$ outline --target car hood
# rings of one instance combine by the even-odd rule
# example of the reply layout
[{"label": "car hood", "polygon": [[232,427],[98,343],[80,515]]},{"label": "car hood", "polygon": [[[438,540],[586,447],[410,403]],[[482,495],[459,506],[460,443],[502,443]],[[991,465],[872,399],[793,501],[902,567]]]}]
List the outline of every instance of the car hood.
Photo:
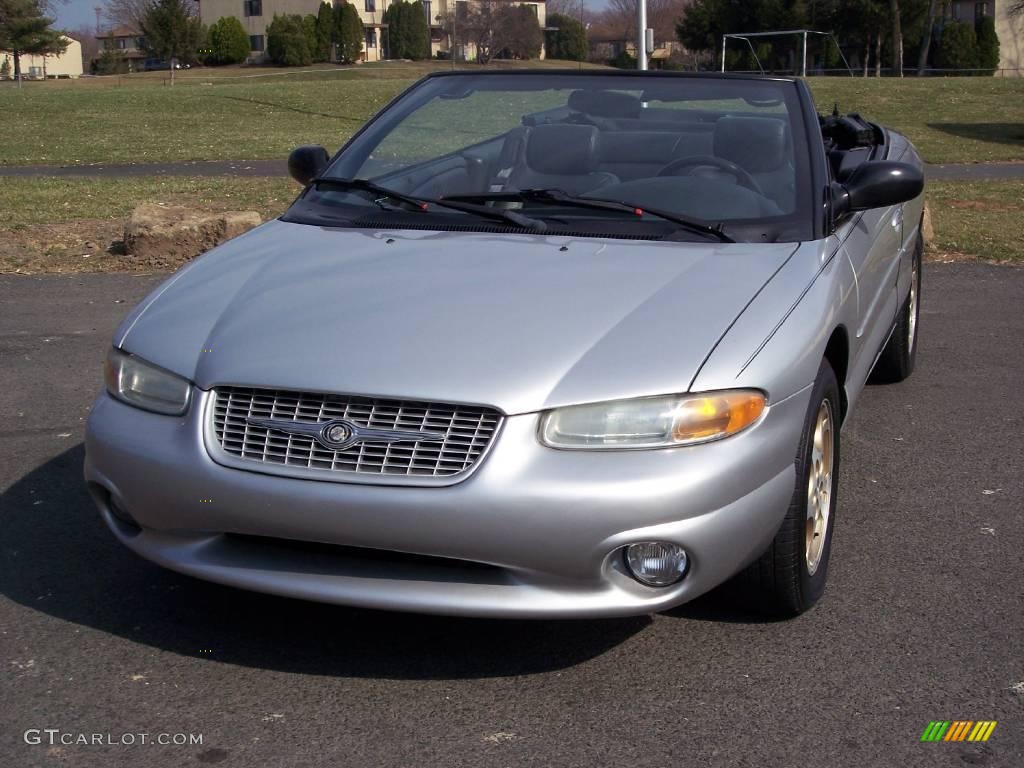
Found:
[{"label": "car hood", "polygon": [[174,275],[133,311],[115,337],[116,345],[191,379],[202,389],[228,384],[492,405],[510,414],[581,402],[685,391],[717,341],[765,283],[796,249],[794,244],[677,243],[505,234],[330,229],[273,221],[212,251]]}]

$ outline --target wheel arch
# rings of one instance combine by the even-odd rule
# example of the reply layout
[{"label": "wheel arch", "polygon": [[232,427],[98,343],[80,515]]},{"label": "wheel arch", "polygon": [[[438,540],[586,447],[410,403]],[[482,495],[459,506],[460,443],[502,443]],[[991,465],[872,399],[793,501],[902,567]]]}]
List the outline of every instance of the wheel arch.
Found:
[{"label": "wheel arch", "polygon": [[829,363],[838,381],[840,394],[840,423],[844,422],[849,408],[848,396],[846,390],[846,380],[849,369],[850,351],[849,338],[846,328],[842,325],[838,325],[832,332],[825,347],[823,356]]}]

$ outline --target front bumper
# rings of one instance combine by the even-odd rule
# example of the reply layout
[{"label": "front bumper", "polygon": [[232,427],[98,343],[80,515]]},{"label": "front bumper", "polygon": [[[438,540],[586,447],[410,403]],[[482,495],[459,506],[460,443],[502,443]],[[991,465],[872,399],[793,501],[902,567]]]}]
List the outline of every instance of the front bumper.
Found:
[{"label": "front bumper", "polygon": [[[484,461],[465,481],[445,488],[354,484],[286,478],[221,466],[212,460],[203,443],[203,415],[209,394],[198,389],[190,412],[180,419],[148,413],[101,395],[93,408],[87,431],[85,477],[105,521],[119,539],[138,554],[173,570],[224,584],[298,598],[394,610],[497,617],[579,617],[628,615],[661,611],[698,596],[727,579],[766,549],[784,517],[794,486],[793,458],[806,411],[809,389],[771,406],[756,427],[727,440],[689,448],[612,452],[556,451],[537,443],[537,414],[508,417]],[[621,561],[621,546],[646,540],[669,540],[684,546],[690,557],[689,572],[679,584],[663,589],[646,588],[629,577]],[[364,558],[350,548],[417,554],[439,559]],[[288,547],[288,541],[330,543],[347,549]],[[111,503],[132,516],[137,527],[114,516]]]}]

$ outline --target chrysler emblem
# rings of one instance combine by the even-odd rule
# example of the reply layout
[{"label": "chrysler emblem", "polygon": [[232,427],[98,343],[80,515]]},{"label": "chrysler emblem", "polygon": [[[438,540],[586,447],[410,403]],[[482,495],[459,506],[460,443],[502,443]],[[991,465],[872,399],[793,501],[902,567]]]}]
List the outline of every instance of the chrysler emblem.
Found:
[{"label": "chrysler emblem", "polygon": [[363,442],[393,443],[400,442],[443,441],[446,435],[438,432],[382,429],[363,427],[345,419],[335,419],[324,422],[312,422],[281,419],[248,417],[246,421],[247,425],[285,434],[310,438],[326,449],[334,451],[341,451]]}]

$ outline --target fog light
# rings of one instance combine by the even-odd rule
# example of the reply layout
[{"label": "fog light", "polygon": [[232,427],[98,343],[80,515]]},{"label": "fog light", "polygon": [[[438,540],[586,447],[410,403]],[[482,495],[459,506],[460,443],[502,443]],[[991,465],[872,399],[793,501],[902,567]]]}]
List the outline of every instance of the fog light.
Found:
[{"label": "fog light", "polygon": [[625,561],[628,569],[635,579],[648,586],[657,587],[665,587],[676,583],[682,579],[687,570],[688,560],[685,550],[676,544],[668,542],[645,542],[630,545],[625,548]]}]

